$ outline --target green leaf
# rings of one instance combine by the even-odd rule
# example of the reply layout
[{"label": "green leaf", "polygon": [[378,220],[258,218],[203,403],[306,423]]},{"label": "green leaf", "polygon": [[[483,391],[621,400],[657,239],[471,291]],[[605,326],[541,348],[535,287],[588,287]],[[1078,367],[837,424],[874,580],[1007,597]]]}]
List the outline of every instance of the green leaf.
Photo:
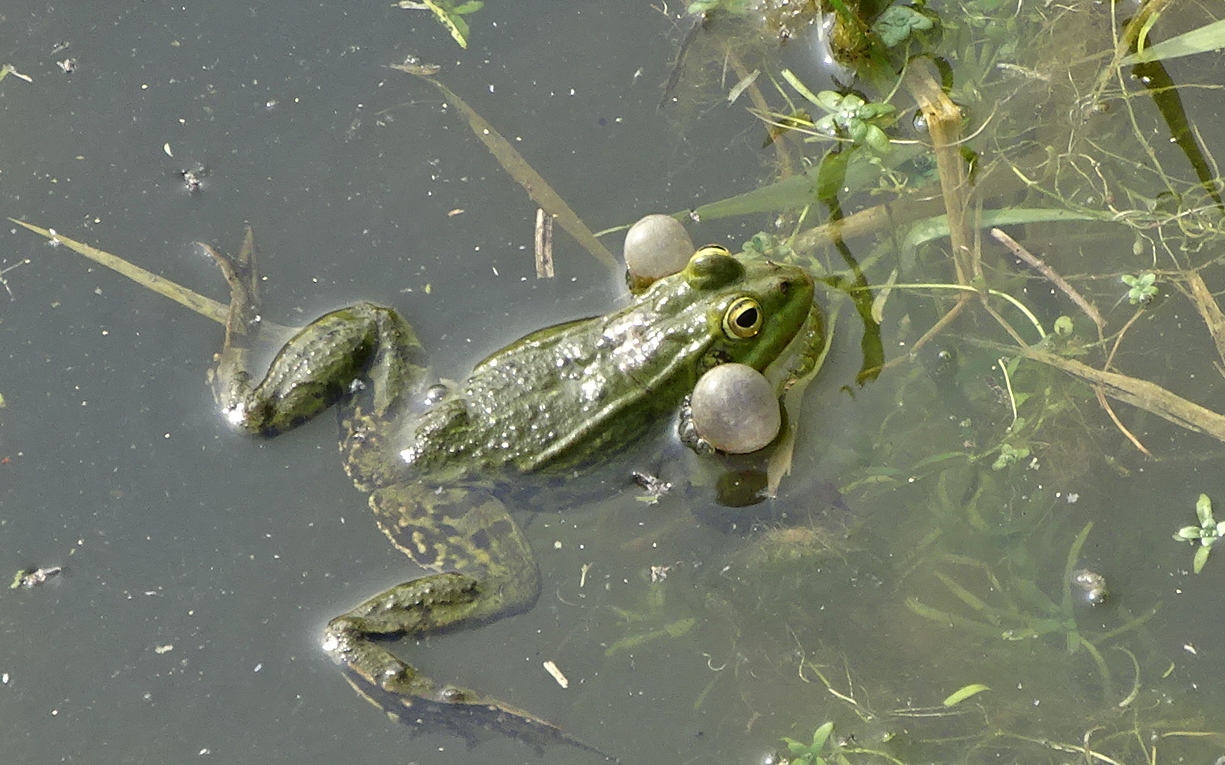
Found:
[{"label": "green leaf", "polygon": [[815,103],[821,108],[829,112],[834,112],[839,110],[843,99],[841,95],[834,91],[825,90],[817,94],[815,98]]},{"label": "green leaf", "polygon": [[911,6],[893,5],[884,11],[872,26],[872,31],[877,34],[886,48],[894,47],[907,39],[913,31],[929,30],[933,25],[932,20],[921,14]]},{"label": "green leaf", "polygon": [[839,196],[845,181],[847,166],[851,155],[851,151],[830,151],[825,154],[820,163],[814,188],[819,201],[831,209],[838,209],[840,205]]},{"label": "green leaf", "polygon": [[989,686],[979,683],[964,686],[948,696],[943,700],[942,705],[946,707],[952,707],[980,693],[990,690]]},{"label": "green leaf", "polygon": [[1201,546],[1197,550],[1193,560],[1193,570],[1195,574],[1199,574],[1202,570],[1211,552],[1211,546]]},{"label": "green leaf", "polygon": [[786,81],[803,97],[816,105],[826,108],[815,94],[789,69],[782,69],[781,74]]},{"label": "green leaf", "polygon": [[748,14],[749,9],[747,0],[696,0],[687,6],[686,13],[691,16],[696,16],[716,11],[720,11],[732,16],[743,16]]},{"label": "green leaf", "polygon": [[399,8],[414,10],[429,10],[433,14],[437,21],[447,28],[454,40],[463,48],[467,48],[467,37],[470,29],[461,15],[479,10],[483,3],[476,0],[462,4],[459,8],[452,7],[444,0],[401,0],[397,4]]},{"label": "green leaf", "polygon": [[1193,541],[1203,537],[1203,531],[1200,527],[1192,526],[1187,526],[1179,529],[1176,533],[1173,538],[1180,541]]},{"label": "green leaf", "polygon": [[889,138],[885,132],[875,125],[870,125],[865,136],[865,142],[874,150],[880,154],[887,154],[891,149],[891,143]]},{"label": "green leaf", "polygon": [[470,30],[468,23],[459,15],[450,15],[443,23],[449,30],[454,40],[463,48],[467,48],[467,40]]},{"label": "green leaf", "polygon": [[1225,200],[1218,190],[1217,165],[1209,160],[1210,155],[1202,145],[1203,138],[1193,126],[1183,104],[1180,87],[1170,75],[1161,61],[1146,62],[1134,65],[1131,73],[1134,79],[1141,83],[1157,108],[1173,142],[1178,146],[1191,165],[1204,190],[1220,210],[1225,211]]},{"label": "green leaf", "polygon": [[481,0],[469,0],[452,9],[452,12],[457,15],[467,15],[475,12],[483,8],[484,2]]},{"label": "green leaf", "polygon": [[685,618],[665,625],[663,629],[667,633],[669,637],[675,638],[680,637],[690,632],[695,625],[697,620],[694,618]]},{"label": "green leaf", "polygon": [[815,754],[824,748],[827,740],[833,731],[834,725],[833,721],[828,721],[819,727],[814,733],[812,741],[811,751]]},{"label": "green leaf", "polygon": [[1152,46],[1140,52],[1127,56],[1119,63],[1124,66],[1216,51],[1225,47],[1225,20],[1219,20]]},{"label": "green leaf", "polygon": [[860,110],[860,117],[866,120],[870,120],[893,115],[896,111],[896,107],[888,103],[871,103],[863,106]]},{"label": "green leaf", "polygon": [[1196,504],[1196,514],[1202,527],[1215,522],[1213,516],[1211,501],[1207,494],[1200,494]]},{"label": "green leaf", "polygon": [[[1047,208],[1013,208],[997,210],[984,210],[977,223],[983,228],[998,226],[1046,222],[1093,220],[1102,218],[1081,211]],[[915,248],[939,238],[947,237],[949,230],[946,215],[940,215],[920,221],[912,226],[906,235],[905,246],[907,252],[913,252]]]}]

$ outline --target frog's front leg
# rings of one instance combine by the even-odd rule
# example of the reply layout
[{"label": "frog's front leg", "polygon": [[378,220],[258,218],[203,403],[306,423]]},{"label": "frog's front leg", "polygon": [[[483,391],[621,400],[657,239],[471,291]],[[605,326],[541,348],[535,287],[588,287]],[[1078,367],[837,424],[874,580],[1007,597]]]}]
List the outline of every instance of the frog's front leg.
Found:
[{"label": "frog's front leg", "polygon": [[271,437],[310,420],[334,404],[341,403],[342,447],[347,471],[362,491],[388,484],[400,478],[398,451],[383,441],[384,426],[400,418],[425,373],[425,354],[410,325],[391,309],[364,302],[326,314],[299,331],[277,353],[262,381],[255,383],[248,366],[249,349],[255,344],[262,324],[250,227],[237,258],[201,245],[217,263],[232,290],[224,342],[211,377],[215,397],[227,421],[250,433]]},{"label": "frog's front leg", "polygon": [[421,378],[421,367],[413,362],[422,351],[410,327],[393,310],[365,302],[327,313],[298,332],[278,351],[262,381],[254,385],[248,369],[237,366],[241,357],[222,352],[219,363],[232,365],[218,368],[217,377],[226,382],[218,387],[219,405],[228,420],[251,434],[273,436],[302,424],[353,393],[365,399],[362,414],[382,420],[393,420],[402,410],[415,383]]}]

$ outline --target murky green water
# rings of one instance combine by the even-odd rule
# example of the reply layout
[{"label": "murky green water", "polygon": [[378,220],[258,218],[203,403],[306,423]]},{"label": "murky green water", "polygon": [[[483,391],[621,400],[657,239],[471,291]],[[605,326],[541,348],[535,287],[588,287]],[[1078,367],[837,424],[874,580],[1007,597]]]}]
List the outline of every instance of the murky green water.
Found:
[{"label": "murky green water", "polygon": [[[547,584],[530,614],[401,648],[427,671],[527,708],[628,763],[756,762],[785,735],[805,740],[826,719],[859,747],[885,750],[901,761],[1069,761],[1085,756],[1036,742],[1078,744],[1091,729],[1107,753],[1154,746],[1169,757],[1214,757],[1225,722],[1216,668],[1221,654],[1220,560],[1191,576],[1191,551],[1169,535],[1194,519],[1195,496],[1206,491],[1225,505],[1217,448],[1149,416],[1128,424],[1162,459],[1140,458],[1081,390],[1057,420],[1079,434],[1038,456],[1035,470],[918,469],[920,458],[965,449],[968,435],[1008,421],[991,355],[960,345],[959,398],[919,364],[903,365],[868,387],[856,387],[858,328],[844,309],[835,351],[809,394],[795,472],[763,523],[715,508],[708,486],[681,489],[650,506],[626,480],[609,479],[606,501],[527,520]],[[384,66],[412,55],[444,65],[444,81],[497,126],[595,229],[748,191],[767,174],[758,123],[740,107],[712,101],[694,112],[655,109],[681,31],[649,3],[492,1],[473,18],[472,48],[463,53],[427,15],[375,4],[79,3],[55,7],[15,0],[0,11],[0,60],[33,79],[0,82],[0,213],[59,230],[221,299],[223,283],[193,241],[237,249],[245,221],[254,226],[271,318],[293,324],[358,298],[398,305],[418,329],[441,375],[455,377],[484,354],[531,328],[608,309],[621,293],[615,279],[558,231],[558,279],[536,281],[531,254],[535,208],[430,88]],[[543,761],[514,741],[493,741],[472,752],[445,736],[413,737],[354,695],[317,647],[326,620],[413,571],[385,541],[337,464],[331,417],[269,443],[237,438],[215,417],[204,379],[220,327],[9,225],[0,258],[8,288],[0,309],[0,571],[60,564],[66,571],[43,587],[0,595],[0,743],[6,762],[398,762]],[[1136,327],[1134,364],[1162,369],[1185,357],[1160,339],[1194,315],[1175,305]],[[1094,524],[1073,566],[1103,573],[1113,594],[1104,606],[1062,609],[1068,551],[1088,522]],[[695,240],[741,242],[767,220],[691,226]],[[1215,372],[1205,360],[1179,390],[1220,404]],[[642,467],[683,485],[690,458],[644,456]],[[992,689],[950,710],[940,701],[972,682]],[[887,353],[914,339],[917,328],[885,324]],[[545,752],[543,762],[575,762],[586,756],[560,748]],[[563,691],[541,667],[554,660],[572,683]],[[1015,380],[1033,390],[1063,384],[1054,375]],[[197,194],[185,189],[183,170],[202,179]],[[1107,242],[1127,254],[1131,239]]]}]

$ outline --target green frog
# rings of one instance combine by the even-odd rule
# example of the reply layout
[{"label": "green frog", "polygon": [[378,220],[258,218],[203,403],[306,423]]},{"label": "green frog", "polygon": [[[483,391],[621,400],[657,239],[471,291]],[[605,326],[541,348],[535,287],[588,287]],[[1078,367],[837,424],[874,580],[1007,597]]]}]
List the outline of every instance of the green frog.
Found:
[{"label": "green frog", "polygon": [[232,288],[226,338],[211,382],[225,418],[247,433],[273,437],[335,406],[339,409],[340,448],[347,473],[368,499],[377,523],[392,544],[428,573],[382,592],[328,623],[322,645],[358,691],[393,717],[413,725],[442,725],[470,738],[475,727],[509,733],[540,748],[551,739],[578,744],[546,721],[477,692],[432,680],[387,649],[385,637],[415,636],[484,623],[533,607],[540,591],[540,576],[528,538],[498,497],[499,491],[522,483],[526,474],[572,473],[623,447],[672,414],[706,369],[733,360],[764,370],[792,343],[820,346],[823,330],[812,278],[800,267],[737,258],[718,245],[698,249],[682,272],[658,281],[617,311],[536,331],[489,355],[460,384],[427,387],[422,348],[410,325],[391,309],[364,302],[326,314],[299,331],[278,352],[261,382],[247,370],[247,355],[261,324],[250,232],[237,259],[210,250]]}]

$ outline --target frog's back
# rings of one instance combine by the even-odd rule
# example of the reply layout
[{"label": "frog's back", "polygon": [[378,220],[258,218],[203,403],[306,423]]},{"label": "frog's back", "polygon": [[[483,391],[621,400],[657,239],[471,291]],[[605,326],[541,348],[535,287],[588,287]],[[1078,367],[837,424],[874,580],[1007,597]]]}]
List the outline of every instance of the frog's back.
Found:
[{"label": "frog's back", "polygon": [[[692,333],[677,328],[629,326],[614,316],[589,319],[537,332],[496,353],[477,366],[461,388],[429,409],[409,436],[404,459],[429,472],[451,473],[456,470],[477,474],[500,471],[522,473],[575,467],[598,455],[619,449],[676,408],[697,377],[690,363],[652,365],[645,362],[659,355],[647,345],[696,343]],[[626,338],[627,330],[639,336]],[[682,351],[674,359],[687,357]]]},{"label": "frog's back", "polygon": [[542,329],[498,351],[479,363],[465,382],[422,414],[403,439],[402,457],[418,477],[443,483],[505,472],[521,473],[578,467],[617,450],[675,411],[705,369],[736,359],[762,370],[797,333],[812,307],[812,280],[802,270],[766,262],[743,264],[719,248],[703,248],[683,272],[660,280],[617,312]]}]

